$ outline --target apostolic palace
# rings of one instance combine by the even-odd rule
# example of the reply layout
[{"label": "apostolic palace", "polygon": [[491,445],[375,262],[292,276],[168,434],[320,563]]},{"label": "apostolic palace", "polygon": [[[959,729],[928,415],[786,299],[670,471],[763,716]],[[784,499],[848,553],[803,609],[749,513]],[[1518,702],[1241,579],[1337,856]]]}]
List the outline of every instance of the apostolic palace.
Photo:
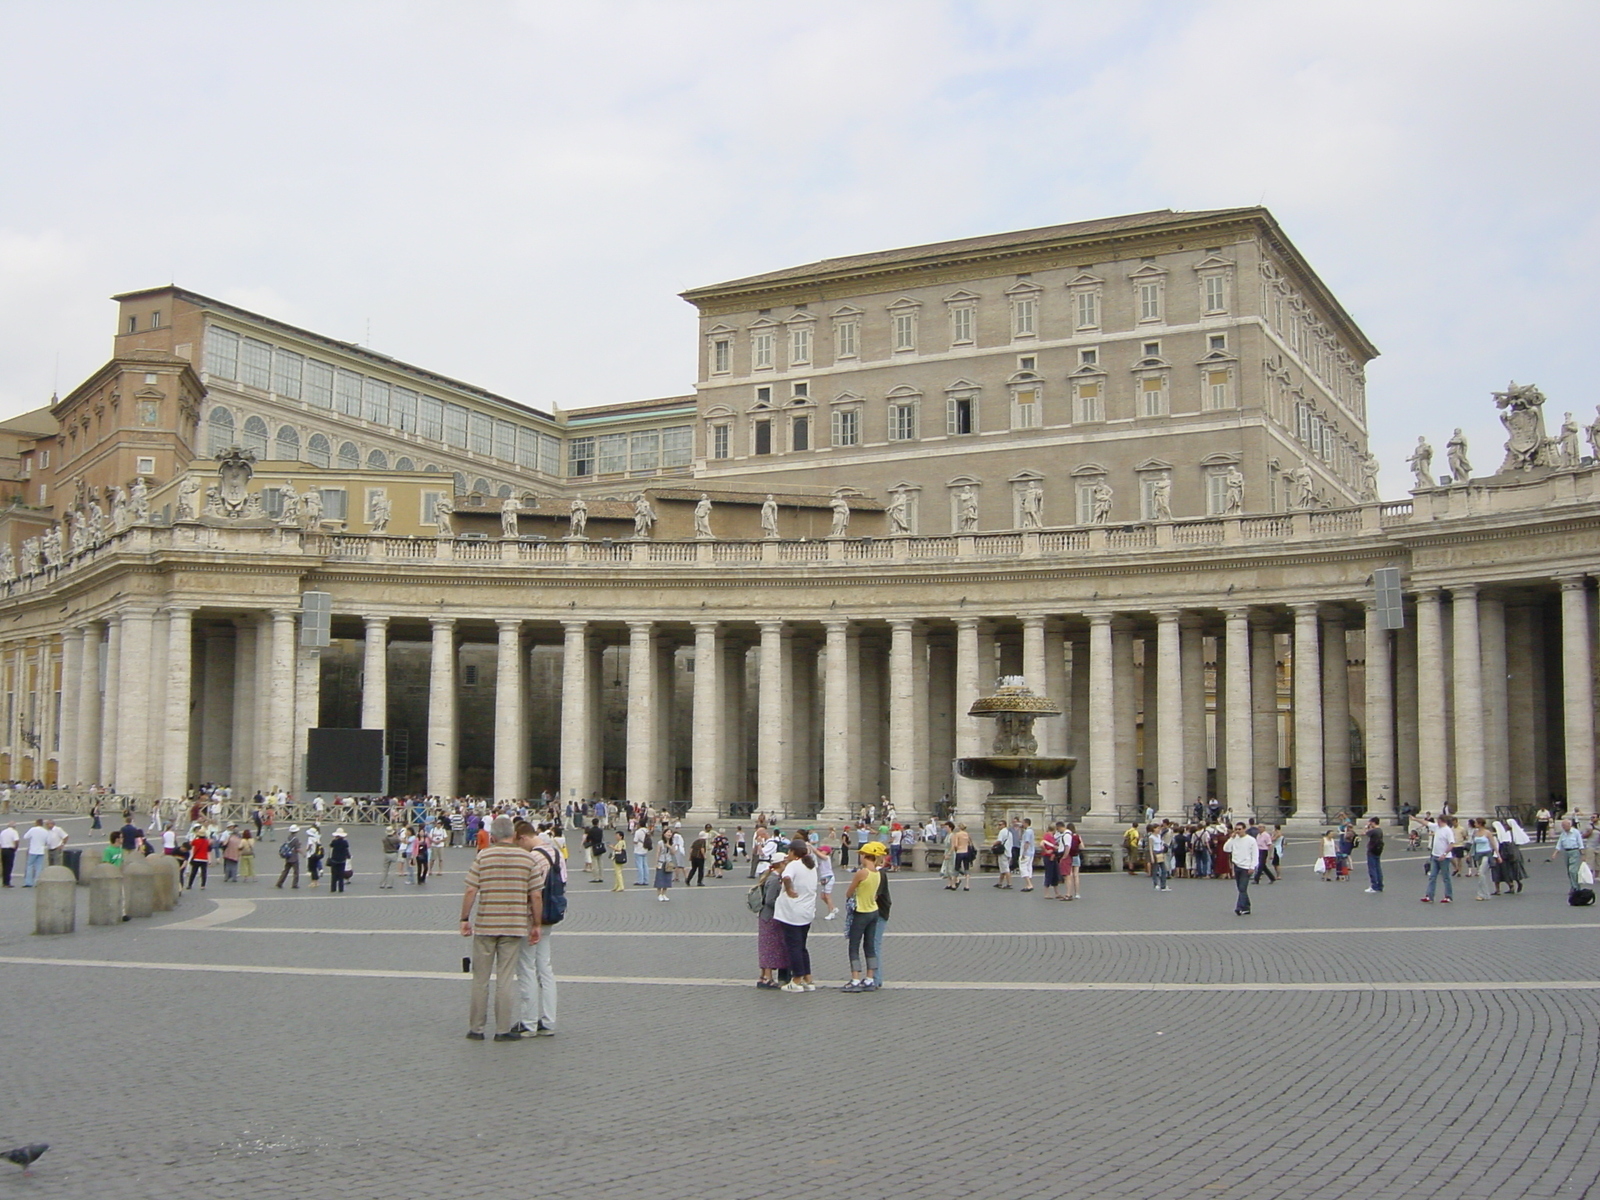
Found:
[{"label": "apostolic palace", "polygon": [[971,702],[1017,674],[1065,711],[1037,725],[1040,752],[1076,758],[1068,778],[1043,785],[1047,806],[1101,828],[1144,808],[1175,814],[1214,794],[1235,811],[1307,822],[1338,812],[1455,809],[1469,816],[1554,798],[1594,811],[1595,599],[1600,503],[1596,455],[1530,385],[1494,393],[1508,437],[1474,471],[1458,438],[1439,455],[1419,441],[1405,500],[1380,500],[1369,442],[1365,366],[1378,352],[1264,208],[1139,214],[831,259],[686,291],[700,318],[692,393],[569,409],[512,399],[174,286],[120,294],[110,361],[64,396],[6,424],[0,574],[0,777],[175,799],[203,782],[301,792],[311,727],[385,729],[391,794],[624,797],[712,819],[751,811],[838,820],[885,796],[900,813],[980,814],[984,784],[954,777],[952,759],[988,750]]}]

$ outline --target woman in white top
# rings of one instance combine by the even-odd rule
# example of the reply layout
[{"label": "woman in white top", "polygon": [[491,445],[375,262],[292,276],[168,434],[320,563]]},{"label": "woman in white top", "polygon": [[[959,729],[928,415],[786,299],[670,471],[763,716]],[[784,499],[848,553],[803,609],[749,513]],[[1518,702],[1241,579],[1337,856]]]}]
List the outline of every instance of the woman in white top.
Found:
[{"label": "woman in white top", "polygon": [[817,866],[808,842],[797,836],[790,844],[787,862],[781,866],[782,891],[775,904],[774,919],[784,937],[792,980],[781,989],[788,992],[815,991],[806,941],[815,915],[818,890]]}]

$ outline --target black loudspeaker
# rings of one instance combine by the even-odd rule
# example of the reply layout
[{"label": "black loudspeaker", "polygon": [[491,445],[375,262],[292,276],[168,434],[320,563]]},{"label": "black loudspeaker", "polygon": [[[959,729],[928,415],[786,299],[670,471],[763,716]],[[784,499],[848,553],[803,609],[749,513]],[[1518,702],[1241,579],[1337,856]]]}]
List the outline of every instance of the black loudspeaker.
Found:
[{"label": "black loudspeaker", "polygon": [[384,730],[311,728],[308,733],[307,778],[306,789],[308,793],[361,794],[382,794],[384,790],[383,768],[384,750]]}]

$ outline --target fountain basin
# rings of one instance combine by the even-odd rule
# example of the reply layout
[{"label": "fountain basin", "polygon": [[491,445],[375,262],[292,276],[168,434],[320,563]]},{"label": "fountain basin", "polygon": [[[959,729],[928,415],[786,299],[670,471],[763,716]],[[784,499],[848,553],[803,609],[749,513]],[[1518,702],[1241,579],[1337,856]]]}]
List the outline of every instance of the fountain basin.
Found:
[{"label": "fountain basin", "polygon": [[1027,781],[1063,779],[1076,764],[1076,758],[1019,755],[1015,756],[991,755],[956,759],[958,773],[964,778],[995,781],[1018,780]]}]

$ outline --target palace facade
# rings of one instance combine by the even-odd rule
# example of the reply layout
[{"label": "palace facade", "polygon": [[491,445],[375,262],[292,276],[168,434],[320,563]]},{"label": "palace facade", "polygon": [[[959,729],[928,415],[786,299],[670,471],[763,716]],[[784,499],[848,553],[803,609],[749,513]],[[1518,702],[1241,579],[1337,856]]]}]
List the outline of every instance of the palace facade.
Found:
[{"label": "palace facade", "polygon": [[[686,292],[702,315],[695,394],[574,409],[530,405],[175,287],[121,295],[112,360],[28,424],[0,542],[0,775],[174,798],[203,781],[300,791],[310,727],[386,729],[393,792],[627,797],[709,818],[756,810],[837,820],[884,795],[902,812],[980,815],[984,785],[952,778],[951,760],[987,750],[969,704],[1002,676],[1022,674],[1067,710],[1038,726],[1042,751],[1078,759],[1069,779],[1044,786],[1048,805],[1104,826],[1143,806],[1174,814],[1210,793],[1241,809],[1313,823],[1341,810],[1490,810],[1558,797],[1594,809],[1594,595],[1600,492],[1593,460],[1553,452],[1530,470],[1417,488],[1407,500],[1380,502],[1367,449],[1365,367],[1376,351],[1263,209],[1161,212],[842,258]],[[331,597],[329,637],[308,636],[304,593]],[[1398,567],[1403,600],[1380,606],[1372,576]]]}]

